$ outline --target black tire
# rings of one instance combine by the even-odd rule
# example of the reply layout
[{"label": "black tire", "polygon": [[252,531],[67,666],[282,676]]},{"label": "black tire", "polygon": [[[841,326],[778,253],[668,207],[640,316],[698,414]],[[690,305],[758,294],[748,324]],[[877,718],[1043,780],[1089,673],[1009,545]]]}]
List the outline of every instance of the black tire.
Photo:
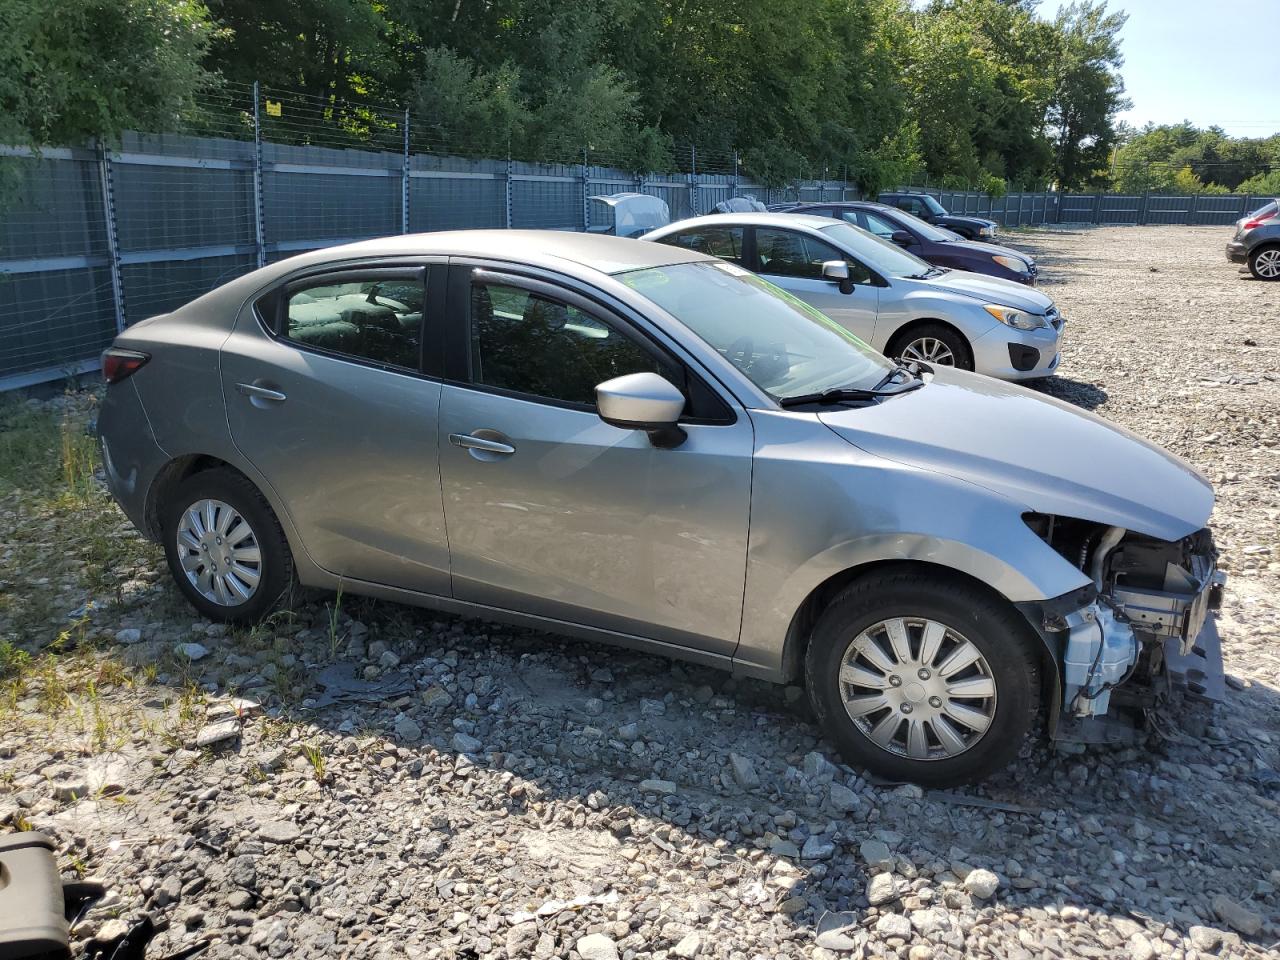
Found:
[{"label": "black tire", "polygon": [[891,357],[900,358],[909,345],[924,339],[931,339],[939,341],[946,345],[954,357],[954,363],[941,365],[953,365],[957,368],[970,371],[974,370],[974,364],[972,351],[966,339],[951,327],[938,323],[923,323],[896,335],[888,352]]},{"label": "black tire", "polygon": [[[258,489],[244,476],[230,469],[220,468],[198,473],[184,480],[170,491],[161,506],[162,541],[171,573],[180,591],[202,615],[213,621],[240,624],[255,624],[294,596],[297,584],[292,554],[277,517]],[[249,596],[241,602],[219,603],[207,597],[192,583],[184,569],[178,543],[179,526],[188,508],[202,500],[219,500],[241,515],[252,530],[253,542],[260,554],[258,568],[259,580]]]},{"label": "black tire", "polygon": [[[806,654],[805,673],[808,693],[823,733],[850,763],[893,781],[908,781],[928,786],[945,786],[976,781],[1004,767],[1018,754],[1037,716],[1040,687],[1040,659],[1027,625],[1011,605],[965,582],[905,569],[867,575],[844,590],[827,606],[815,625]],[[967,640],[981,653],[985,662],[969,669],[994,683],[994,701],[979,706],[990,717],[989,726],[962,751],[950,756],[934,725],[922,725],[935,759],[914,759],[906,755],[906,727],[900,727],[902,744],[892,743],[893,750],[875,743],[860,724],[901,723],[907,716],[891,722],[892,707],[855,721],[845,707],[844,691],[858,695],[858,686],[846,686],[840,679],[841,667],[856,638],[876,625],[899,617],[906,620],[912,648],[918,652],[924,631],[916,619],[938,622],[949,630],[936,663],[944,667],[955,635]],[[885,692],[902,697],[908,688],[900,686],[896,692],[886,686]],[[974,733],[945,719],[948,729]],[[908,671],[903,671],[910,687],[920,687]],[[970,699],[959,706],[979,705]],[[918,712],[926,705],[916,698]]]},{"label": "black tire", "polygon": [[1280,258],[1280,245],[1270,244],[1271,245],[1260,246],[1251,251],[1248,257],[1248,265],[1250,272],[1255,279],[1266,281],[1273,281],[1280,280]]}]

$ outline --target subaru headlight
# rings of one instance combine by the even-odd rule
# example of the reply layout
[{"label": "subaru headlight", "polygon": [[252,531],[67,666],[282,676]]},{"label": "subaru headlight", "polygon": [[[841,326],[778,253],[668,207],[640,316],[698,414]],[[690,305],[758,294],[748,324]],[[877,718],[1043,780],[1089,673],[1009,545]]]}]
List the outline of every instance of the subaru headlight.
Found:
[{"label": "subaru headlight", "polygon": [[1044,328],[1048,325],[1045,317],[1010,307],[997,305],[984,305],[984,310],[1000,322],[1016,329],[1028,331]]},{"label": "subaru headlight", "polygon": [[994,262],[1016,273],[1029,273],[1029,266],[1026,261],[1016,257],[1001,255],[995,255],[991,258]]},{"label": "subaru headlight", "polygon": [[988,237],[994,236],[995,231],[993,226],[982,226],[979,231],[979,236]]}]

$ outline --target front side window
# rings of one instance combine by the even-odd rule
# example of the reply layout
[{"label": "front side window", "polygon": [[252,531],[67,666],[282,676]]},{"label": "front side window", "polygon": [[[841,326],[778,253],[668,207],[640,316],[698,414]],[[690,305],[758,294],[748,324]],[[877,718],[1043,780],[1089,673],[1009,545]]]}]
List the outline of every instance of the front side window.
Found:
[{"label": "front side window", "polygon": [[472,284],[470,345],[471,379],[477,384],[549,400],[594,406],[596,385],[615,377],[638,372],[655,372],[678,384],[682,378],[647,348],[607,323],[574,307],[520,288],[494,283]]},{"label": "front side window", "polygon": [[741,264],[743,259],[743,241],[745,227],[706,227],[682,232],[661,239],[660,242],[699,252],[732,262]]},{"label": "front side window", "polygon": [[731,363],[761,389],[779,399],[842,386],[872,388],[894,369],[891,362],[819,311],[757,275],[728,263],[706,261],[634,270],[617,275],[620,280],[678,320],[685,327]]},{"label": "front side window", "polygon": [[833,260],[844,261],[847,257],[833,247],[814,238],[794,231],[768,228],[758,228],[756,234],[757,252],[762,273],[779,276],[815,279],[822,279],[822,263]]},{"label": "front side window", "polygon": [[339,283],[330,278],[293,288],[288,292],[284,337],[299,344],[381,364],[415,370],[419,367],[425,290],[420,279],[408,277],[402,279],[354,276]]}]

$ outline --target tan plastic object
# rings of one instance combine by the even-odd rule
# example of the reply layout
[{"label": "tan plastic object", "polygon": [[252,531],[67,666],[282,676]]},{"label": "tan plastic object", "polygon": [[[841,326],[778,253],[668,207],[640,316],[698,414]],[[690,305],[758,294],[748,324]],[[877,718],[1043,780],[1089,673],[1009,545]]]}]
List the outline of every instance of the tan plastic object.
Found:
[{"label": "tan plastic object", "polygon": [[62,886],[53,853],[53,841],[39,833],[28,832],[0,836],[0,960],[61,960],[70,956],[68,927],[64,915]]}]

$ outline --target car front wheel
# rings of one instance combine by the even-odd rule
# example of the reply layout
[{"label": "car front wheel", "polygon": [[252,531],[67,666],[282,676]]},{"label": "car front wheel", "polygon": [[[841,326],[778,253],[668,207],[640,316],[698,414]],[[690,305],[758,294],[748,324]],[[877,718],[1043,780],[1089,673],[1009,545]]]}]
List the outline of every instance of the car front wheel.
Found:
[{"label": "car front wheel", "polygon": [[1255,278],[1262,280],[1280,280],[1280,245],[1256,249],[1250,253],[1248,260],[1248,264],[1250,271]]},{"label": "car front wheel", "polygon": [[949,327],[934,323],[927,323],[912,329],[897,338],[889,354],[905,361],[921,361],[936,366],[952,366],[967,370],[974,369],[972,353],[964,337]]},{"label": "car front wheel", "polygon": [[865,576],[836,597],[819,617],[810,640],[805,664],[808,693],[824,733],[849,762],[891,780],[940,786],[975,781],[1005,766],[1016,756],[1034,722],[1039,698],[1039,661],[1018,613],[999,599],[958,580],[903,570]]},{"label": "car front wheel", "polygon": [[223,468],[198,473],[177,485],[162,506],[162,536],[169,567],[179,589],[202,615],[217,622],[255,623],[273,610],[291,591],[295,583],[292,555],[278,520],[260,492],[244,476]]}]

